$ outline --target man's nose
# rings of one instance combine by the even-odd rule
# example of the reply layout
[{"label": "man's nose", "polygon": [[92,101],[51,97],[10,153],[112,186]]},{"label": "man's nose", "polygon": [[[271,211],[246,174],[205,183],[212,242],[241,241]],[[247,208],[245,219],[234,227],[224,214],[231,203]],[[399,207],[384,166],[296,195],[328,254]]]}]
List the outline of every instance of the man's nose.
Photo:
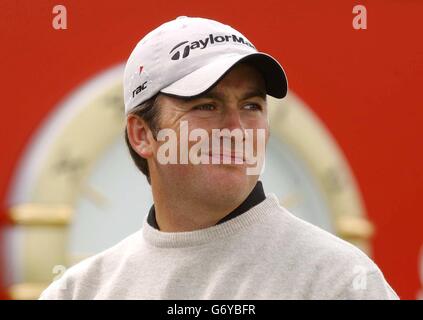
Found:
[{"label": "man's nose", "polygon": [[243,130],[244,128],[242,121],[241,115],[239,111],[240,110],[236,110],[232,109],[230,110],[226,110],[223,115],[222,128],[226,128],[232,131],[232,130],[237,129]]}]

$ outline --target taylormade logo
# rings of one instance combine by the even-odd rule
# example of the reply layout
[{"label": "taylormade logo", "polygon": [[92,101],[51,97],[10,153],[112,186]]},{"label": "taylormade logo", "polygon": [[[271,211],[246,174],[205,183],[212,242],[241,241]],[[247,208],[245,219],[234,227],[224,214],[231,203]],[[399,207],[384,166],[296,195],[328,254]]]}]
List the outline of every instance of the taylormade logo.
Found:
[{"label": "taylormade logo", "polygon": [[169,52],[172,60],[177,60],[185,58],[189,56],[191,50],[198,49],[204,49],[211,45],[216,43],[231,42],[243,44],[255,49],[255,47],[241,36],[231,35],[221,35],[217,36],[209,33],[209,37],[203,39],[190,42],[188,41],[184,41],[178,44]]}]

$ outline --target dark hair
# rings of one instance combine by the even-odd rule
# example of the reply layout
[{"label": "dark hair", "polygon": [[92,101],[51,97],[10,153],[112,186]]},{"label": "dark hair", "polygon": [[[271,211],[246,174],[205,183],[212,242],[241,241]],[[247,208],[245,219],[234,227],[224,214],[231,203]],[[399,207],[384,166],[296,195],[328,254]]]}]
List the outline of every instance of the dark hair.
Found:
[{"label": "dark hair", "polygon": [[[156,95],[137,106],[129,113],[133,114],[143,119],[152,132],[154,139],[156,139],[156,136],[159,129],[159,106],[155,105],[156,99],[159,94]],[[134,162],[137,167],[146,177],[149,184],[151,184],[150,175],[147,160],[139,155],[132,147],[129,141],[127,127],[125,127],[125,140],[131,156]]]}]

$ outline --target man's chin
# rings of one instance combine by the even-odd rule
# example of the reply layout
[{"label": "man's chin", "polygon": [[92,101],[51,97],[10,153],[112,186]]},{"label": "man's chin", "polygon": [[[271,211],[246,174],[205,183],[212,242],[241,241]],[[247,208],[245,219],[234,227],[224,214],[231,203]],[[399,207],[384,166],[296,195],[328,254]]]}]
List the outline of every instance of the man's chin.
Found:
[{"label": "man's chin", "polygon": [[229,188],[239,188],[241,191],[243,187],[247,187],[249,182],[255,178],[246,174],[246,166],[242,165],[226,165],[222,164],[220,165],[213,165],[209,166],[202,171],[202,174],[206,181],[213,187],[217,189],[227,190]]}]

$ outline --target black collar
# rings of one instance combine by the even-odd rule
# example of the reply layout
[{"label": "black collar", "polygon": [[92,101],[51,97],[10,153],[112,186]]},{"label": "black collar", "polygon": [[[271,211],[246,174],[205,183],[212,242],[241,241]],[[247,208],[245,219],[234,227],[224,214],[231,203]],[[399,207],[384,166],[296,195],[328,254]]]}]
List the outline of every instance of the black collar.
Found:
[{"label": "black collar", "polygon": [[[218,224],[222,223],[231,219],[238,216],[247,211],[261,202],[266,198],[261,181],[258,181],[253,189],[246,199],[235,209],[220,220],[216,223]],[[154,204],[150,209],[148,214],[147,221],[151,226],[158,230],[160,230],[156,220]]]}]

